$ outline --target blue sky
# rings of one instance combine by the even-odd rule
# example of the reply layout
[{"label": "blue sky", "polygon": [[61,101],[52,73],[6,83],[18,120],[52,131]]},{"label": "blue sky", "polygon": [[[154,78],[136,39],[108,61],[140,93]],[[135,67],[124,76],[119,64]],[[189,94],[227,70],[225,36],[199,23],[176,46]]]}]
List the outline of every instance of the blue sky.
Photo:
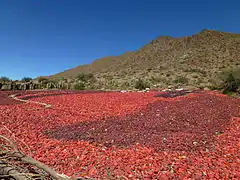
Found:
[{"label": "blue sky", "polygon": [[176,37],[190,35],[194,34],[206,28],[240,33],[240,26],[239,21],[240,13],[239,9],[240,5],[240,1],[202,0],[169,0],[165,1],[161,0],[139,0],[137,1],[125,0],[40,0],[0,0],[0,76],[5,76],[15,79],[20,79],[25,76],[32,77],[36,77],[42,75],[50,75],[83,64],[87,64],[99,58],[111,55],[119,55],[125,52],[135,50],[154,39],[160,36],[165,35]]}]

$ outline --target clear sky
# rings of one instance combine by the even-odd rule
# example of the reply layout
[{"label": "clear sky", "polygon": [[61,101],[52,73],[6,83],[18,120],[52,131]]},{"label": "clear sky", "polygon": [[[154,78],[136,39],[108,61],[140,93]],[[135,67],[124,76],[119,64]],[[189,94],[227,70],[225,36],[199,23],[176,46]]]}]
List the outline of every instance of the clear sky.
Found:
[{"label": "clear sky", "polygon": [[25,76],[34,77],[53,74],[83,64],[87,64],[99,58],[111,55],[119,55],[127,51],[132,51],[137,49],[154,39],[162,35],[167,35],[176,37],[190,35],[194,34],[206,28],[240,33],[240,25],[239,21],[240,13],[240,0],[234,0],[163,0],[76,0],[0,0],[0,76],[5,76],[15,79],[20,79]]}]

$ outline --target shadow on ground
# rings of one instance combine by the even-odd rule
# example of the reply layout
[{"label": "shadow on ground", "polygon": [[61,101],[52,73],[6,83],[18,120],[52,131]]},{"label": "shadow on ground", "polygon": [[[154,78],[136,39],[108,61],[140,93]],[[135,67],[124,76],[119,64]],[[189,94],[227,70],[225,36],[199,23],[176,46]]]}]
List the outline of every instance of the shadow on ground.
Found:
[{"label": "shadow on ground", "polygon": [[14,92],[4,91],[0,91],[0,105],[8,105],[19,104],[24,103],[19,101],[13,99],[8,96],[15,93]]},{"label": "shadow on ground", "polygon": [[178,101],[171,102],[159,100],[152,104],[150,104],[144,109],[136,113],[122,117],[115,117],[87,122],[80,123],[62,127],[51,131],[47,131],[43,132],[51,138],[55,138],[61,140],[82,140],[95,143],[109,147],[112,146],[116,146],[120,148],[124,148],[139,143],[148,147],[153,148],[157,151],[163,151],[167,150],[178,151],[197,151],[201,149],[209,149],[214,148],[215,138],[218,134],[224,133],[225,128],[230,122],[232,117],[240,115],[240,104],[239,99],[235,99],[230,97],[223,97],[207,94],[200,94],[195,97],[187,98],[183,98]]}]

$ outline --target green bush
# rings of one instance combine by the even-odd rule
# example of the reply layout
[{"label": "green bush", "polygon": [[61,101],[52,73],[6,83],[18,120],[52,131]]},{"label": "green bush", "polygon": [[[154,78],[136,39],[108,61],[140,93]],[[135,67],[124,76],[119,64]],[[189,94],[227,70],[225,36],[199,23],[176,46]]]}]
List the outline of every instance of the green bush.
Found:
[{"label": "green bush", "polygon": [[38,80],[38,82],[44,82],[48,81],[48,78],[43,77],[39,77]]},{"label": "green bush", "polygon": [[90,80],[94,79],[94,75],[91,73],[81,73],[76,77],[79,81],[80,80],[84,82],[86,82]]},{"label": "green bush", "polygon": [[189,80],[185,77],[180,76],[176,78],[173,82],[179,84],[186,84],[188,81]]},{"label": "green bush", "polygon": [[3,76],[1,78],[0,76],[0,81],[8,82],[12,80],[11,79],[7,77]]},{"label": "green bush", "polygon": [[148,83],[144,82],[142,79],[138,79],[136,82],[134,87],[135,87],[136,89],[143,90],[150,87]]},{"label": "green bush", "polygon": [[222,83],[220,85],[219,89],[222,89],[223,91],[223,93],[234,92],[236,92],[240,87],[240,68],[234,68],[236,69],[231,69],[223,71],[220,75],[221,80],[222,78]]},{"label": "green bush", "polygon": [[63,77],[61,77],[57,80],[61,81],[65,81],[67,80]]},{"label": "green bush", "polygon": [[192,72],[199,73],[206,75],[207,73],[205,70],[201,69],[193,68],[189,68],[191,69],[186,69],[183,71],[188,72],[194,73]]},{"label": "green bush", "polygon": [[33,79],[30,77],[23,77],[21,81],[28,82],[29,82]]},{"label": "green bush", "polygon": [[240,67],[236,68],[234,68],[226,69],[220,73],[220,78],[225,80],[231,73],[233,75],[235,79],[240,79]]},{"label": "green bush", "polygon": [[236,76],[235,78],[231,72],[224,81],[222,85],[223,93],[234,92],[236,92],[240,87],[240,79],[237,79]]},{"label": "green bush", "polygon": [[84,90],[85,88],[85,87],[84,83],[78,83],[73,85],[75,86],[73,87],[75,91],[76,90]]}]

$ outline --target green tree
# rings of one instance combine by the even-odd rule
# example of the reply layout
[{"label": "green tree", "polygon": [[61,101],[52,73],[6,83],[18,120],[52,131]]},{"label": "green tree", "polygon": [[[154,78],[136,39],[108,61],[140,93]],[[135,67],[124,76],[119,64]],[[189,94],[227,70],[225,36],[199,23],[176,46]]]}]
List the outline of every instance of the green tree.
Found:
[{"label": "green tree", "polygon": [[74,84],[73,88],[75,89],[73,90],[84,90],[85,88],[85,87],[84,83],[76,83],[78,84]]},{"label": "green tree", "polygon": [[236,68],[227,69],[223,71],[219,74],[220,82],[221,83],[217,85],[218,89],[223,91],[223,93],[236,92],[240,87],[240,67]]},{"label": "green tree", "polygon": [[23,77],[21,81],[28,82],[32,81],[32,78],[30,77]]},{"label": "green tree", "polygon": [[223,83],[222,85],[223,93],[234,92],[235,92],[239,89],[237,88],[240,88],[240,79],[235,78],[232,73],[230,73]]},{"label": "green tree", "polygon": [[8,82],[12,80],[11,79],[7,77],[3,76],[1,78],[0,76],[0,81]]}]

